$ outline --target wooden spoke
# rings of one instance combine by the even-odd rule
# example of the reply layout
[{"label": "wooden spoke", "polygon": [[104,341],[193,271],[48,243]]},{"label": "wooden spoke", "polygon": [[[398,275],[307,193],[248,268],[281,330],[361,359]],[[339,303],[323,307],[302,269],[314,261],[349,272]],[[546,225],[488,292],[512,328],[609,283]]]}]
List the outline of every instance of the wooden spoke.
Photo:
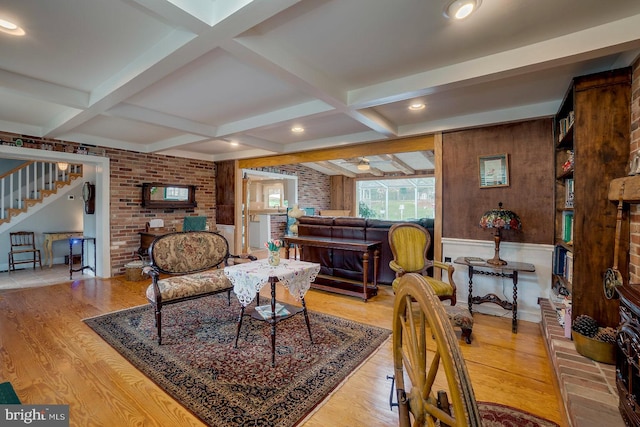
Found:
[{"label": "wooden spoke", "polygon": [[[459,349],[456,336],[440,301],[422,276],[415,274],[408,274],[403,276],[397,289],[394,308],[393,331],[393,345],[394,367],[399,408],[399,423],[401,427],[414,427],[447,425],[453,427],[480,426],[481,423],[473,391],[464,362]],[[427,342],[435,350],[427,352]],[[440,407],[444,401],[451,407]],[[405,383],[405,373],[409,381]]]}]

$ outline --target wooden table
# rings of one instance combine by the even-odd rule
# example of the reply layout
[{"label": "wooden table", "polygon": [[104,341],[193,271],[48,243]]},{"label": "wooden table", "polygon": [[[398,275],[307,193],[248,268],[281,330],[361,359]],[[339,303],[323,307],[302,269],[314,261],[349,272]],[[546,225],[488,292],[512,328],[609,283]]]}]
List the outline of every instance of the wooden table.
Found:
[{"label": "wooden table", "polygon": [[144,257],[148,257],[148,249],[153,241],[158,237],[169,233],[169,231],[163,228],[162,229],[154,231],[151,230],[143,232],[139,232],[140,238],[140,246],[137,251],[140,256]]},{"label": "wooden table", "polygon": [[[83,273],[85,269],[89,269],[95,273],[96,271],[95,264],[96,266],[96,237],[90,237],[84,236],[74,236],[69,238],[69,272],[70,280],[72,280],[72,276],[73,272],[79,272]],[[73,247],[74,243],[80,243],[81,247],[81,260],[80,267],[76,269],[73,269]],[[94,265],[93,267],[85,263],[85,241],[93,242],[93,255]]]},{"label": "wooden table", "polygon": [[[249,315],[253,318],[265,321],[271,325],[272,367],[275,366],[276,323],[303,312],[311,343],[313,344],[313,340],[304,296],[320,269],[319,264],[293,260],[282,260],[278,266],[270,266],[266,259],[225,267],[224,272],[234,286],[234,291],[242,306],[240,315],[238,319],[235,347],[237,347],[242,321],[245,314],[245,309],[255,297],[257,306],[259,306],[259,291],[268,282],[271,287],[270,317],[265,317],[255,311]],[[301,301],[302,309],[291,305],[283,304],[288,313],[280,316],[276,311],[276,293],[275,286],[277,282],[285,286],[293,297]]]},{"label": "wooden table", "polygon": [[[341,288],[313,283],[311,287],[353,296],[358,296],[362,295],[365,303],[369,297],[377,295],[377,282],[378,276],[381,241],[366,241],[354,239],[321,237],[319,236],[286,236],[283,238],[287,252],[288,259],[293,245],[300,248],[301,260],[304,253],[304,246],[327,248],[359,252],[362,252],[363,268],[363,278],[361,286],[363,290],[354,290],[348,287]],[[368,269],[371,252],[373,255],[373,277],[372,286],[369,285]],[[343,280],[340,277],[335,280]]]},{"label": "wooden table", "polygon": [[[45,266],[47,263],[51,269],[53,262],[53,256],[52,245],[54,241],[66,240],[72,237],[81,237],[83,233],[80,231],[73,231],[71,232],[47,232],[43,233],[44,237],[43,250],[44,254]],[[72,258],[70,258],[69,263],[72,264]]]},{"label": "wooden table", "polygon": [[[506,265],[497,265],[489,264],[485,261],[469,261],[473,258],[465,257],[459,257],[453,263],[467,266],[469,278],[468,305],[469,311],[472,312],[472,304],[480,304],[488,302],[500,305],[504,309],[513,311],[512,328],[512,332],[517,334],[517,296],[518,272],[535,272],[535,267],[533,264],[508,261]],[[478,296],[473,297],[473,275],[475,274],[506,278],[511,278],[513,281],[513,303],[501,299],[495,294],[488,294],[482,297]]]}]

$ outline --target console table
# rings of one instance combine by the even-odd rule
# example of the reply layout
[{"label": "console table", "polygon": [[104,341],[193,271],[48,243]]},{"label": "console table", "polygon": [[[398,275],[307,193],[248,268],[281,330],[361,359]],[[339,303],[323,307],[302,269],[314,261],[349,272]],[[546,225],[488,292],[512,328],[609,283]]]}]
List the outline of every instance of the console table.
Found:
[{"label": "console table", "polygon": [[[500,305],[503,309],[513,311],[512,328],[512,332],[517,334],[517,296],[518,272],[535,272],[535,267],[533,264],[516,262],[509,261],[506,265],[494,265],[486,263],[486,261],[478,261],[468,257],[459,257],[453,263],[468,266],[469,283],[468,302],[469,311],[472,312],[472,304],[480,304],[488,302]],[[475,274],[506,278],[511,278],[513,281],[513,303],[500,299],[496,294],[488,294],[482,297],[478,296],[473,297],[473,275]]]},{"label": "console table", "polygon": [[[44,237],[43,250],[44,254],[45,266],[47,263],[51,269],[53,262],[53,256],[52,245],[54,241],[65,240],[74,237],[82,236],[82,231],[73,231],[71,232],[43,232]],[[70,264],[72,259],[70,258]]]},{"label": "console table", "polygon": [[[287,252],[287,258],[290,258],[290,254],[292,246],[300,248],[301,260],[303,256],[305,247],[318,247],[351,251],[361,252],[363,261],[362,282],[360,283],[342,278],[336,278],[319,274],[317,277],[336,281],[336,285],[333,286],[315,283],[310,284],[312,288],[354,296],[362,296],[366,303],[369,297],[377,295],[377,280],[378,276],[381,241],[366,241],[343,238],[334,238],[314,236],[286,236],[283,238]],[[370,254],[373,254],[373,280],[371,284],[369,282],[369,264]]]},{"label": "console table", "polygon": [[163,228],[158,230],[151,230],[143,232],[139,232],[140,238],[140,246],[137,251],[140,256],[148,256],[148,250],[151,244],[156,238],[169,233],[169,231]]}]

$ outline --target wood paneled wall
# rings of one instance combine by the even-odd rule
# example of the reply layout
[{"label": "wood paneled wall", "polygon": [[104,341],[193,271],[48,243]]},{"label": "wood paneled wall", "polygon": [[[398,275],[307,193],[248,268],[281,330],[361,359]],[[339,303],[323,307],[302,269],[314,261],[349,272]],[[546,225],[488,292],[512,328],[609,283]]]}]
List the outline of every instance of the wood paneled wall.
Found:
[{"label": "wood paneled wall", "polygon": [[230,161],[215,162],[216,168],[215,186],[216,188],[216,224],[234,224],[235,206],[235,178],[236,162],[230,159]]},{"label": "wood paneled wall", "polygon": [[[522,232],[509,231],[502,234],[505,241],[547,244],[553,244],[554,209],[553,196],[555,180],[554,175],[554,150],[552,126],[552,119],[548,118],[452,132],[443,134],[442,172],[443,186],[443,237],[479,240],[492,240],[493,233],[478,226],[480,218],[485,211],[498,207],[498,202],[503,202],[505,209],[510,209],[519,215],[523,224]],[[507,153],[509,162],[509,187],[481,188],[479,186],[479,156],[491,155]]]},{"label": "wood paneled wall", "polygon": [[354,215],[357,215],[357,208],[355,205],[355,179],[340,175],[335,175],[331,177],[331,193],[330,198],[332,210],[351,210]]}]

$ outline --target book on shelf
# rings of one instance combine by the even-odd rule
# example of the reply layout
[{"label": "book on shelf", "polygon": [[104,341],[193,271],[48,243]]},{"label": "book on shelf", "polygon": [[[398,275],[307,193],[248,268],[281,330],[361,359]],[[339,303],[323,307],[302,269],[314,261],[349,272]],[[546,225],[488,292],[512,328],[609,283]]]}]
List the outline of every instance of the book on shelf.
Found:
[{"label": "book on shelf", "polygon": [[562,237],[565,242],[571,244],[573,237],[573,212],[569,211],[563,211],[562,233]]},{"label": "book on shelf", "polygon": [[565,180],[565,187],[566,191],[565,200],[565,208],[573,208],[574,206],[574,180],[573,178],[569,178]]},{"label": "book on shelf", "polygon": [[556,245],[554,249],[553,268],[553,273],[559,276],[563,276],[564,272],[565,264],[567,249],[561,246]]},{"label": "book on shelf", "polygon": [[464,257],[465,261],[469,264],[476,265],[481,265],[485,264],[486,260],[482,258],[476,257]]},{"label": "book on shelf", "polygon": [[[272,311],[270,303],[269,305],[256,306],[255,311],[264,319],[272,319]],[[276,318],[283,317],[287,316],[291,314],[287,308],[283,305],[276,302],[275,309]]]},{"label": "book on shelf", "polygon": [[570,111],[567,116],[563,118],[558,121],[559,143],[569,131],[573,125],[575,116],[574,111]]},{"label": "book on shelf", "polygon": [[572,283],[573,281],[573,253],[568,251],[566,255],[565,267],[565,271],[564,278],[568,281],[566,282]]}]

